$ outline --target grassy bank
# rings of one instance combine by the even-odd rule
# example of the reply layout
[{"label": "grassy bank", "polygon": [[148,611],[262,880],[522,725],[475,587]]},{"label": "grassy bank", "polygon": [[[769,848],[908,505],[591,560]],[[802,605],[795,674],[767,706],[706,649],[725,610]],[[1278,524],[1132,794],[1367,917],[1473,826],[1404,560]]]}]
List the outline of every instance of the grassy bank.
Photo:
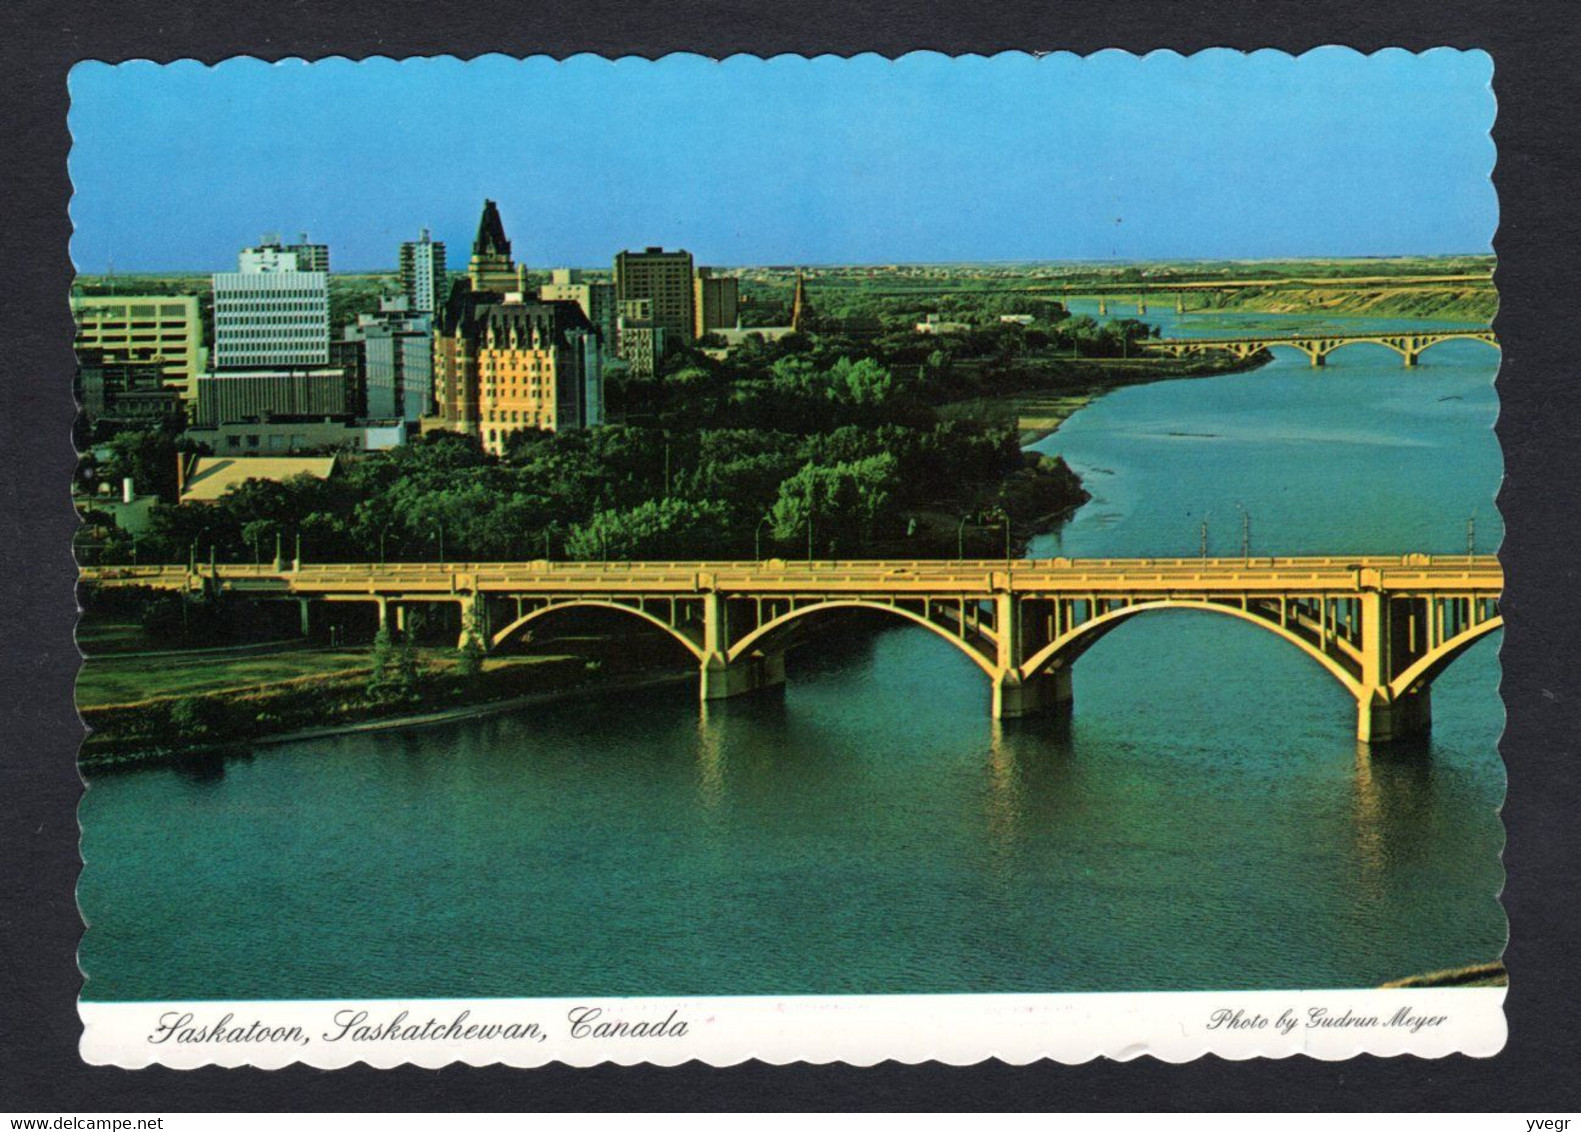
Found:
[{"label": "grassy bank", "polygon": [[1401,318],[1421,318],[1477,325],[1490,324],[1498,308],[1497,292],[1490,286],[1469,284],[1428,284],[1417,286],[1302,287],[1285,285],[1241,288],[1193,298],[1192,309],[1302,314],[1335,314]]},{"label": "grassy bank", "polygon": [[401,688],[372,686],[373,658],[369,649],[303,649],[264,656],[89,659],[78,681],[78,710],[90,730],[79,759],[86,769],[163,760],[300,731],[344,728],[371,721],[421,717],[507,701],[618,686],[636,674],[664,673],[674,667],[672,656],[619,637],[566,638],[534,654],[489,656],[478,671],[465,674],[451,648],[415,648],[410,677]]},{"label": "grassy bank", "polygon": [[369,661],[367,650],[300,648],[263,655],[178,657],[137,656],[124,659],[90,655],[79,676],[76,692],[79,708],[94,708],[139,703],[143,701],[250,691],[296,679],[314,679],[367,673]]},{"label": "grassy bank", "polygon": [[270,684],[80,708],[83,720],[93,730],[82,747],[79,762],[86,770],[161,761],[299,731],[330,731],[372,721],[428,717],[468,707],[618,685],[621,679],[581,656],[546,655],[489,660],[480,672],[464,677],[456,673],[454,661],[426,661],[410,694],[394,697],[369,695],[367,688],[368,667],[283,680]]}]

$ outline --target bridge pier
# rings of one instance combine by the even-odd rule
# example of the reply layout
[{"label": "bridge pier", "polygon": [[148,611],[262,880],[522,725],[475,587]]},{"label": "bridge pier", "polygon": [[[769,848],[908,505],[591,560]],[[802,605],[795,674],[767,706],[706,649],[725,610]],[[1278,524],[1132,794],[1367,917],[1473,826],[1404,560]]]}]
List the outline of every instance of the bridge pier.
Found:
[{"label": "bridge pier", "polygon": [[1015,671],[1003,673],[994,679],[992,701],[992,717],[996,719],[1020,718],[1043,713],[1072,703],[1073,698],[1070,668],[1061,667],[1024,679]]},{"label": "bridge pier", "polygon": [[700,700],[705,702],[727,699],[764,690],[785,684],[785,653],[755,654],[731,663],[720,653],[705,657],[700,666]]},{"label": "bridge pier", "polygon": [[311,635],[311,622],[310,615],[311,603],[307,598],[302,598],[298,600],[299,610],[299,623],[300,635],[305,638]]},{"label": "bridge pier", "polygon": [[487,626],[486,611],[481,595],[475,594],[461,594],[458,600],[460,627],[457,645],[458,649],[466,648],[470,639],[475,639],[485,653],[490,650],[490,636]]},{"label": "bridge pier", "polygon": [[1416,692],[1388,701],[1376,697],[1364,698],[1358,702],[1358,740],[1363,743],[1378,744],[1424,736],[1431,730],[1431,687],[1427,686]]}]

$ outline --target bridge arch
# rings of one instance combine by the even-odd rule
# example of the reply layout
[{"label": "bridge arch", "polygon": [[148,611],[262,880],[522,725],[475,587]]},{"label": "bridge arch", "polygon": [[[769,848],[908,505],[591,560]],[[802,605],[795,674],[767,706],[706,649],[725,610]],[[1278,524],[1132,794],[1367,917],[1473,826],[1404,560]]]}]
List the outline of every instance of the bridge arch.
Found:
[{"label": "bridge arch", "polygon": [[1338,340],[1327,344],[1319,356],[1325,358],[1349,347],[1378,347],[1388,351],[1401,358],[1407,360],[1420,354],[1422,348],[1410,350],[1392,340],[1360,338],[1360,339]]},{"label": "bridge arch", "polygon": [[1170,610],[1204,611],[1227,615],[1264,629],[1298,648],[1338,681],[1354,697],[1361,698],[1361,682],[1334,659],[1306,640],[1273,621],[1238,607],[1211,602],[1165,599],[1139,603],[1102,614],[1061,635],[1027,660],[1021,670],[1023,679],[1031,679],[1044,670],[1057,664],[1069,669],[1082,654],[1123,623],[1141,614]]},{"label": "bridge arch", "polygon": [[728,659],[733,664],[755,649],[761,649],[765,642],[805,617],[843,610],[864,610],[896,616],[927,629],[948,642],[968,657],[990,678],[997,676],[993,661],[950,629],[908,609],[880,602],[857,599],[843,599],[812,603],[789,611],[764,623],[744,636],[729,650]]},{"label": "bridge arch", "polygon": [[1391,693],[1396,698],[1406,695],[1430,684],[1451,664],[1477,642],[1503,626],[1502,616],[1495,616],[1456,636],[1417,660],[1403,671],[1391,684]]},{"label": "bridge arch", "polygon": [[663,619],[633,606],[614,601],[590,598],[578,598],[551,603],[527,612],[490,636],[490,647],[495,648],[506,642],[509,638],[531,623],[546,616],[579,608],[593,608],[613,610],[634,616],[660,629],[684,646],[700,663],[704,658],[704,653],[699,643]]}]

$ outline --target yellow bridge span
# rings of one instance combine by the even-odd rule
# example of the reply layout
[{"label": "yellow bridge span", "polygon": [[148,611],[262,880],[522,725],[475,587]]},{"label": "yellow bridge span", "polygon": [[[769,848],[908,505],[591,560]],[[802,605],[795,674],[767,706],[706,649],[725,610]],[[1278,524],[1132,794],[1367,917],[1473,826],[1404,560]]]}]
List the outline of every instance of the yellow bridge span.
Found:
[{"label": "yellow bridge span", "polygon": [[492,649],[540,620],[591,607],[620,611],[668,633],[697,659],[703,700],[733,697],[784,682],[784,655],[812,624],[856,609],[883,613],[927,629],[961,650],[991,681],[993,715],[1014,718],[1070,703],[1072,666],[1087,649],[1133,616],[1180,609],[1214,612],[1253,624],[1299,649],[1346,689],[1358,703],[1358,739],[1374,743],[1425,732],[1430,725],[1430,686],[1437,675],[1473,643],[1500,627],[1501,567],[1494,556],[1410,556],[796,562],[584,562],[211,565],[94,567],[81,570],[84,584],[299,601],[304,634],[315,603],[356,602],[375,604],[380,623],[403,628],[405,608],[451,602],[461,607],[462,633]]},{"label": "yellow bridge span", "polygon": [[1141,343],[1144,348],[1178,357],[1213,352],[1226,352],[1243,359],[1273,346],[1287,346],[1300,350],[1308,356],[1312,366],[1324,366],[1329,353],[1348,345],[1363,343],[1385,346],[1401,355],[1405,366],[1416,366],[1422,353],[1429,348],[1442,342],[1459,339],[1478,341],[1498,349],[1499,343],[1493,331],[1485,327],[1394,333],[1342,334],[1313,335],[1309,334],[1198,338],[1167,338],[1148,340]]}]

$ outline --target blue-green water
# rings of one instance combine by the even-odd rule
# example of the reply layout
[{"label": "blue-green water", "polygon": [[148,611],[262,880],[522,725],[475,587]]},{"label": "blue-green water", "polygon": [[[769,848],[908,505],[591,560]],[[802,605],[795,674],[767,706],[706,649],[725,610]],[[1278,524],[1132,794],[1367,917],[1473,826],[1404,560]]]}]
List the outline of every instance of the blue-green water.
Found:
[{"label": "blue-green water", "polygon": [[[1425,753],[1359,754],[1350,697],[1305,657],[1257,627],[1209,613],[1139,617],[1092,649],[1076,668],[1072,715],[994,725],[982,674],[950,646],[920,629],[864,634],[794,655],[787,689],[699,713],[693,687],[544,707],[514,715],[261,749],[256,755],[96,777],[82,807],[85,997],[109,999],[1050,991],[1356,986],[1498,956],[1503,947],[1497,637],[1470,650],[1434,687],[1434,734]],[[1292,357],[1245,375],[1124,389],[1100,400],[1039,447],[1067,455],[1095,496],[1039,555],[1196,554],[1205,512],[1213,551],[1239,553],[1243,507],[1255,552],[1465,550],[1467,517],[1476,512],[1479,550],[1498,544],[1495,353],[1470,342],[1434,348],[1413,373],[1382,348],[1349,347],[1319,371]]]}]

